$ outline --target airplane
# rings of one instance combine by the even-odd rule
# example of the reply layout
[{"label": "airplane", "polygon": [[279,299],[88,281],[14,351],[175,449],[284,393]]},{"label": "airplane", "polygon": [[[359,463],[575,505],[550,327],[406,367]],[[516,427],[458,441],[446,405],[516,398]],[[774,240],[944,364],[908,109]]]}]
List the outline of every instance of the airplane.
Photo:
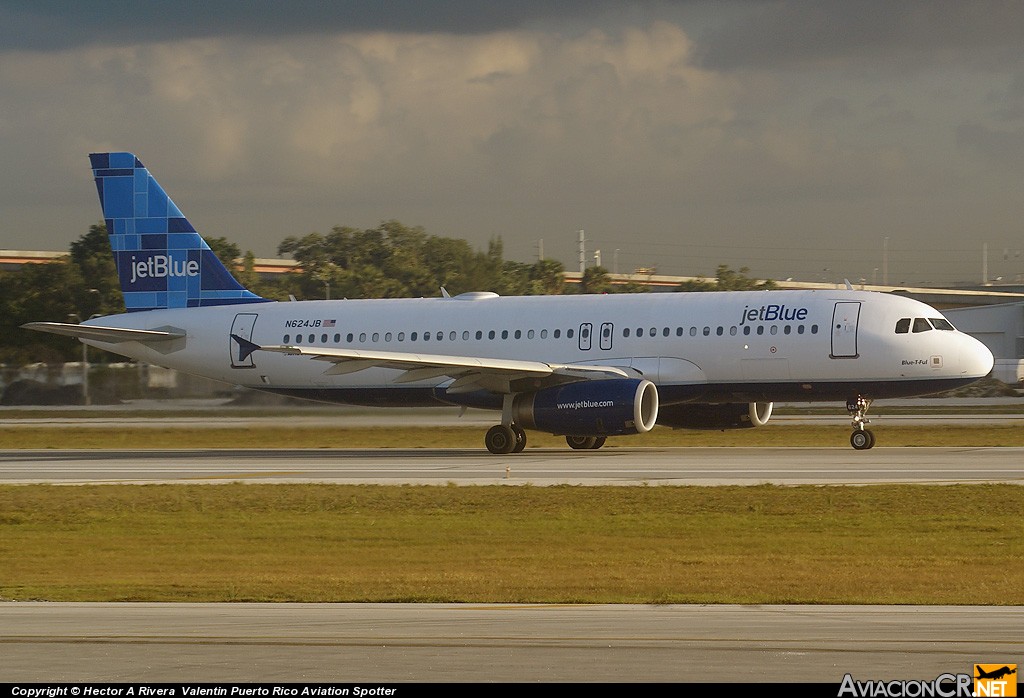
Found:
[{"label": "airplane", "polygon": [[977,673],[976,679],[1000,679],[1006,676],[1011,675],[1016,673],[1016,668],[1011,668],[1005,665],[990,672],[986,672],[977,665],[975,665]]},{"label": "airplane", "polygon": [[776,401],[845,402],[852,420],[851,447],[862,451],[876,445],[866,414],[873,400],[927,394],[966,385],[990,373],[994,357],[982,343],[956,329],[936,309],[907,297],[848,289],[502,297],[486,291],[408,299],[270,301],[241,286],[136,156],[124,151],[89,155],[127,311],[74,324],[35,321],[22,327],[76,337],[88,345],[138,360],[262,391],[311,400],[372,406],[455,406],[500,411],[500,421],[485,432],[485,447],[496,455],[523,451],[528,429],[564,436],[571,449],[599,449],[609,436],[646,433],[657,425],[678,429],[743,429],[766,425]]}]

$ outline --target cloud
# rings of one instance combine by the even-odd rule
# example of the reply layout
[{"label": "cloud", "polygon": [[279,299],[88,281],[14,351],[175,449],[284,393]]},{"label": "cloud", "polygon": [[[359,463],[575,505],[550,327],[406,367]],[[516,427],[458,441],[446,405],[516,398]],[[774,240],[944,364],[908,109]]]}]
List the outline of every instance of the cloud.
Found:
[{"label": "cloud", "polygon": [[955,0],[908,1],[904,0],[788,0],[770,3],[750,3],[746,11],[708,31],[702,38],[702,65],[713,70],[762,70],[789,67],[839,67],[854,58],[862,62],[859,69],[885,68],[887,72],[935,68],[939,64],[968,62],[973,69],[990,69],[1019,60],[1019,48],[1024,42],[1024,4],[997,0],[966,2]]},{"label": "cloud", "polygon": [[[450,0],[426,3],[419,0],[347,0],[343,2],[324,2],[320,0],[250,0],[241,4],[234,0],[206,0],[201,3],[130,2],[104,3],[57,0],[0,0],[0,45],[6,50],[60,50],[87,45],[119,46],[218,37],[263,38],[373,32],[477,34],[519,28],[527,24],[574,17],[592,17],[619,4],[606,0],[520,0],[500,3],[471,0]],[[635,0],[628,4],[657,5],[643,0]]]}]

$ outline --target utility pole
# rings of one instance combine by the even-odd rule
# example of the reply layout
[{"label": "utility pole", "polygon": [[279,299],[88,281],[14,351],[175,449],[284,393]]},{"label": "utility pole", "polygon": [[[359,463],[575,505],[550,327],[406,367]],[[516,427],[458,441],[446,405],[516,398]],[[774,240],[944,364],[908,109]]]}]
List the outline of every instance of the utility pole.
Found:
[{"label": "utility pole", "polygon": [[585,272],[586,265],[585,242],[585,234],[583,228],[578,231],[579,238],[578,243],[578,251],[579,271],[581,275]]},{"label": "utility pole", "polygon": [[[83,405],[87,406],[91,405],[91,400],[89,390],[89,371],[88,356],[87,352],[88,346],[85,342],[82,342],[82,359],[81,363],[82,369],[82,393]],[[68,319],[74,319],[77,324],[81,324],[81,317],[76,313],[68,314]]]},{"label": "utility pole", "polygon": [[543,238],[538,240],[538,261],[544,261],[544,243]]},{"label": "utility pole", "polygon": [[888,251],[889,237],[885,236],[883,244],[883,285],[887,286],[889,285],[888,270]]}]

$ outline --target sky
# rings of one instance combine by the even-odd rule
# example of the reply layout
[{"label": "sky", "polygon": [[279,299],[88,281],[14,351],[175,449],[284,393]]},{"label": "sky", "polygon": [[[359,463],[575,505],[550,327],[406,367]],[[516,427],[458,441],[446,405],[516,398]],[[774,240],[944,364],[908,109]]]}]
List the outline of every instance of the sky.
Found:
[{"label": "sky", "polygon": [[229,239],[260,257],[275,257],[281,240],[343,225],[368,229],[389,218],[486,249],[489,240],[501,238],[506,258],[531,263],[542,253],[578,270],[578,230],[585,230],[587,261],[625,274],[643,266],[671,275],[712,275],[720,263],[763,278],[903,284],[979,283],[986,259],[988,279],[1024,280],[1024,3],[1012,1],[902,0],[546,0],[438,0],[187,2],[0,0],[0,249],[64,250],[101,218],[86,154],[122,150],[135,152],[201,233]]}]

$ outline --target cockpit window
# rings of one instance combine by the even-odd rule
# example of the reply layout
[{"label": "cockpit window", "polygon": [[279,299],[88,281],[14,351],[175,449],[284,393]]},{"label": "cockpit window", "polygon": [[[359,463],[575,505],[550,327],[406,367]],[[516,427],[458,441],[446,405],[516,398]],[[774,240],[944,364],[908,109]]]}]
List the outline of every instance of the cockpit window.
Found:
[{"label": "cockpit window", "polygon": [[897,321],[895,329],[895,333],[899,334],[908,333],[910,330],[911,318],[903,318]]},{"label": "cockpit window", "polygon": [[950,331],[954,331],[955,327],[947,320],[944,318],[930,318],[930,321],[934,328],[938,330]]},{"label": "cockpit window", "polygon": [[933,329],[931,325],[927,319],[923,318],[915,318],[913,322],[913,332],[917,333],[929,331]]}]

